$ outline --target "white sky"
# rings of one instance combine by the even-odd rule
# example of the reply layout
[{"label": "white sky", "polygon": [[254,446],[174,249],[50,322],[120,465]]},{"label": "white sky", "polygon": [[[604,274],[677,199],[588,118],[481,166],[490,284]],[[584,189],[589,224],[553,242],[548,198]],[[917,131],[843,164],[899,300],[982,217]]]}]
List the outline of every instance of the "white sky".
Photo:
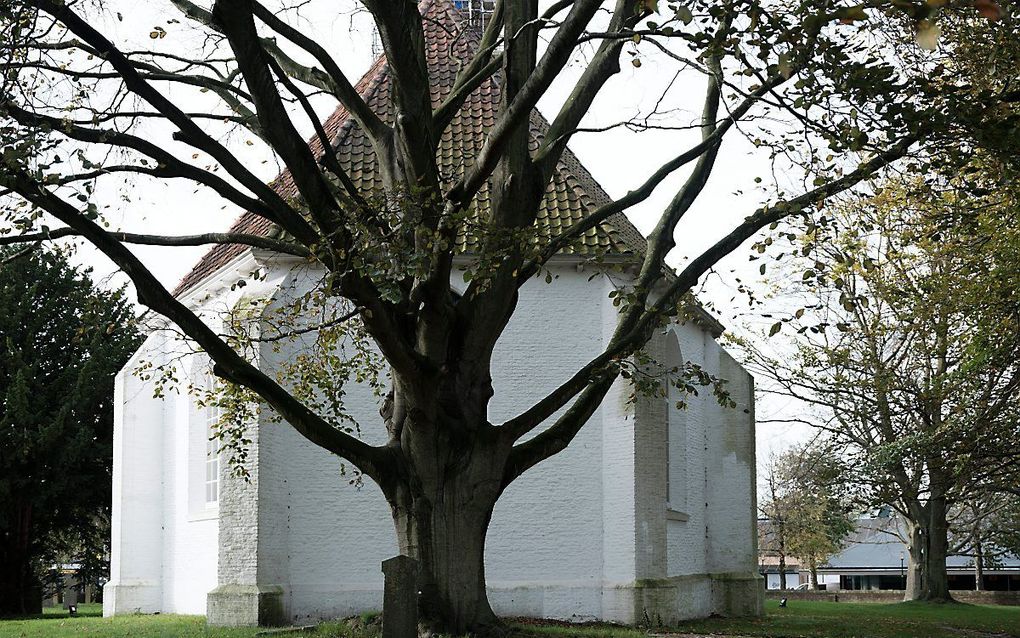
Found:
[{"label": "white sky", "polygon": [[[753,212],[765,197],[753,178],[762,177],[765,184],[776,186],[767,154],[748,143],[738,130],[730,131],[709,184],[678,229],[678,247],[671,259],[673,263],[700,253]],[[180,180],[160,183],[146,179],[123,193],[110,191],[102,194],[113,203],[124,193],[132,198],[104,211],[112,224],[126,231],[159,234],[187,234],[225,230],[241,211],[232,206],[223,208],[222,199],[208,191],[196,191],[191,183]],[[571,148],[613,198],[639,185],[653,169],[697,142],[697,132],[654,131],[637,133],[620,128],[607,133],[579,134],[571,141]],[[115,0],[104,3],[109,19],[99,28],[124,49],[158,49],[188,56],[198,44],[194,30],[185,20],[169,21],[180,16],[165,0],[134,1]],[[655,54],[648,45],[641,47],[642,67],[634,68],[625,52],[622,72],[606,87],[583,126],[601,126],[648,113],[676,74],[677,63]],[[315,0],[300,13],[307,21],[299,26],[326,46],[353,82],[357,80],[372,62],[370,29],[366,16],[351,17],[352,0]],[[719,276],[709,278],[701,297],[721,311],[720,318],[734,332],[746,334],[746,324],[758,329],[772,322],[742,313],[748,304],[733,287],[736,278],[759,283],[758,262],[749,262],[746,244],[718,265]],[[135,247],[136,252],[163,283],[172,288],[207,248],[175,248]],[[678,78],[663,108],[672,110],[668,122],[687,126],[699,118],[704,81],[698,74],[686,73]],[[683,171],[660,187],[653,197],[627,213],[640,230],[647,232],[686,175]],[[759,464],[774,452],[811,434],[803,427],[761,424],[758,433]],[[271,179],[279,169],[258,141],[250,147],[245,142],[248,136],[235,134],[229,144],[261,178]],[[540,103],[540,109],[551,118],[582,68],[579,57]],[[106,259],[84,246],[77,259],[94,267],[98,277],[111,276],[111,283],[125,280]],[[759,402],[758,417],[763,420],[795,407],[770,399]],[[182,107],[200,109],[202,97],[179,91],[166,93]],[[172,148],[168,129],[152,129],[152,139]],[[151,40],[147,34],[157,25],[167,31],[166,38]],[[322,102],[324,115],[334,105]],[[311,134],[311,128],[302,123],[302,131]],[[124,21],[114,17],[119,10]]]}]

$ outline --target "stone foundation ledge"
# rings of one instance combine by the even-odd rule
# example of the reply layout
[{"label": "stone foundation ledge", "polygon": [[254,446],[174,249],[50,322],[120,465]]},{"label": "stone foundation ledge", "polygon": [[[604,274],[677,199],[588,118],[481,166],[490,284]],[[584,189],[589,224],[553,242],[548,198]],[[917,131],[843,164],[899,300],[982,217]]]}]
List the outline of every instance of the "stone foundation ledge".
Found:
[{"label": "stone foundation ledge", "polygon": [[682,621],[714,615],[730,617],[760,617],[764,611],[764,590],[762,577],[756,573],[739,572],[735,573],[710,573],[678,576],[661,579],[646,579],[637,581],[630,590],[633,594],[633,619],[627,624],[642,624],[656,626],[671,626]]},{"label": "stone foundation ledge", "polygon": [[286,612],[284,587],[276,585],[255,585],[228,584],[218,586],[207,595],[207,625],[212,626],[225,627],[278,626],[287,624],[289,620]]},{"label": "stone foundation ledge", "polygon": [[152,581],[140,580],[136,581],[111,581],[103,586],[103,613],[104,617],[127,614],[150,613],[156,613],[161,611],[162,601],[162,591],[160,586]]}]

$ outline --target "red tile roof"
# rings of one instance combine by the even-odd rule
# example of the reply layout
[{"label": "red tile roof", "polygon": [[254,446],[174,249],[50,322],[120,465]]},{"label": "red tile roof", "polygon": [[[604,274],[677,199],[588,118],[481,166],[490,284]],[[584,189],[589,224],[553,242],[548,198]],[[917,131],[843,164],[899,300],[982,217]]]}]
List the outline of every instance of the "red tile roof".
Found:
[{"label": "red tile roof", "polygon": [[[451,90],[462,61],[470,58],[478,47],[479,34],[449,0],[424,0],[420,6],[423,15],[433,104],[438,105]],[[575,156],[567,149],[556,169],[537,217],[538,241],[543,242],[584,217],[596,208],[610,201],[609,197]],[[440,141],[437,157],[443,179],[451,182],[462,175],[468,160],[477,154],[496,118],[501,97],[501,89],[497,76],[488,79],[467,99]],[[382,183],[369,139],[341,106],[324,123],[325,133],[332,139],[340,163],[363,193],[381,189]],[[589,231],[565,252],[584,255],[642,253],[645,246],[645,239],[623,215],[616,215],[597,228]],[[384,122],[392,123],[391,82],[385,57],[380,57],[356,86],[357,91]],[[246,251],[248,246],[234,244],[214,246],[178,285],[174,294],[182,294]],[[231,226],[231,232],[267,235],[279,232],[272,223],[248,211]],[[285,169],[270,185],[286,199],[299,197],[291,173]],[[485,216],[490,190],[486,184],[475,197],[474,216]],[[536,110],[531,116],[531,128],[537,144],[549,124]],[[318,138],[314,137],[308,143],[318,158],[324,150]],[[469,252],[471,237],[461,238],[459,250]]]}]

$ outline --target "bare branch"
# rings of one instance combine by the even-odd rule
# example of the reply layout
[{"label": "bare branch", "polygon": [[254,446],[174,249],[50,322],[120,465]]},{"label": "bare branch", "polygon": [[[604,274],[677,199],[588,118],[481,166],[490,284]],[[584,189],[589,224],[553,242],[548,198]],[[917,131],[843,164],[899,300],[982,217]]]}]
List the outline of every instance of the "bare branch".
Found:
[{"label": "bare branch", "polygon": [[[241,244],[305,258],[312,257],[311,252],[302,246],[264,236],[241,233],[210,233],[180,236],[143,234],[108,231],[108,235],[114,239],[123,243],[156,246],[196,246],[212,244]],[[80,231],[70,227],[55,229],[9,236],[0,236],[0,246],[23,243],[49,241],[67,237],[78,237],[84,235]]]}]

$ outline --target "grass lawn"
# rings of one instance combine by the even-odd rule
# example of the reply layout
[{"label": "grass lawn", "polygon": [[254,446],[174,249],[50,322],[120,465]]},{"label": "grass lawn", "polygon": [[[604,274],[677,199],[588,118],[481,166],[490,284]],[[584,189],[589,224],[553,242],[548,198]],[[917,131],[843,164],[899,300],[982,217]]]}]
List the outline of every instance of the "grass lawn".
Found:
[{"label": "grass lawn", "polygon": [[[1020,607],[905,604],[861,604],[806,601],[792,601],[787,609],[779,609],[777,601],[766,601],[766,617],[754,620],[717,618],[691,622],[666,630],[647,631],[603,624],[581,625],[551,624],[513,624],[509,638],[648,638],[649,634],[683,633],[722,636],[746,636],[780,638],[993,638],[1020,637]],[[99,605],[81,605],[79,617],[69,618],[63,609],[48,610],[39,618],[0,621],[0,638],[251,638],[264,633],[264,629],[232,629],[206,628],[203,616],[143,615],[103,619]],[[354,630],[344,623],[325,623],[313,631],[281,634],[279,638],[378,638],[377,632]]]},{"label": "grass lawn", "polygon": [[881,604],[868,603],[860,604],[811,601],[790,601],[787,608],[779,608],[778,601],[766,600],[766,616],[759,619],[736,619],[714,618],[687,622],[677,627],[647,631],[603,625],[576,627],[566,625],[518,626],[520,633],[537,638],[648,638],[649,633],[665,638],[664,634],[674,633],[719,636],[746,636],[774,638],[993,638],[1020,637],[1020,607],[963,605],[936,605],[915,603]]},{"label": "grass lawn", "polygon": [[681,629],[688,632],[788,638],[806,636],[824,638],[969,638],[1020,637],[1020,607],[967,605],[963,604],[938,605],[919,603],[880,604],[870,603],[857,604],[790,600],[786,609],[779,608],[778,601],[768,600],[766,604],[766,617],[754,620],[724,619],[710,619],[685,623]]},{"label": "grass lawn", "polygon": [[[73,618],[62,608],[46,608],[42,616],[26,619],[0,620],[0,638],[253,638],[268,631],[264,628],[225,629],[221,628],[207,628],[204,616],[152,615],[129,615],[103,619],[101,603],[78,606],[79,614]],[[281,634],[281,638],[366,638],[367,636],[355,636],[349,625],[337,623],[323,623],[315,631]]]}]

